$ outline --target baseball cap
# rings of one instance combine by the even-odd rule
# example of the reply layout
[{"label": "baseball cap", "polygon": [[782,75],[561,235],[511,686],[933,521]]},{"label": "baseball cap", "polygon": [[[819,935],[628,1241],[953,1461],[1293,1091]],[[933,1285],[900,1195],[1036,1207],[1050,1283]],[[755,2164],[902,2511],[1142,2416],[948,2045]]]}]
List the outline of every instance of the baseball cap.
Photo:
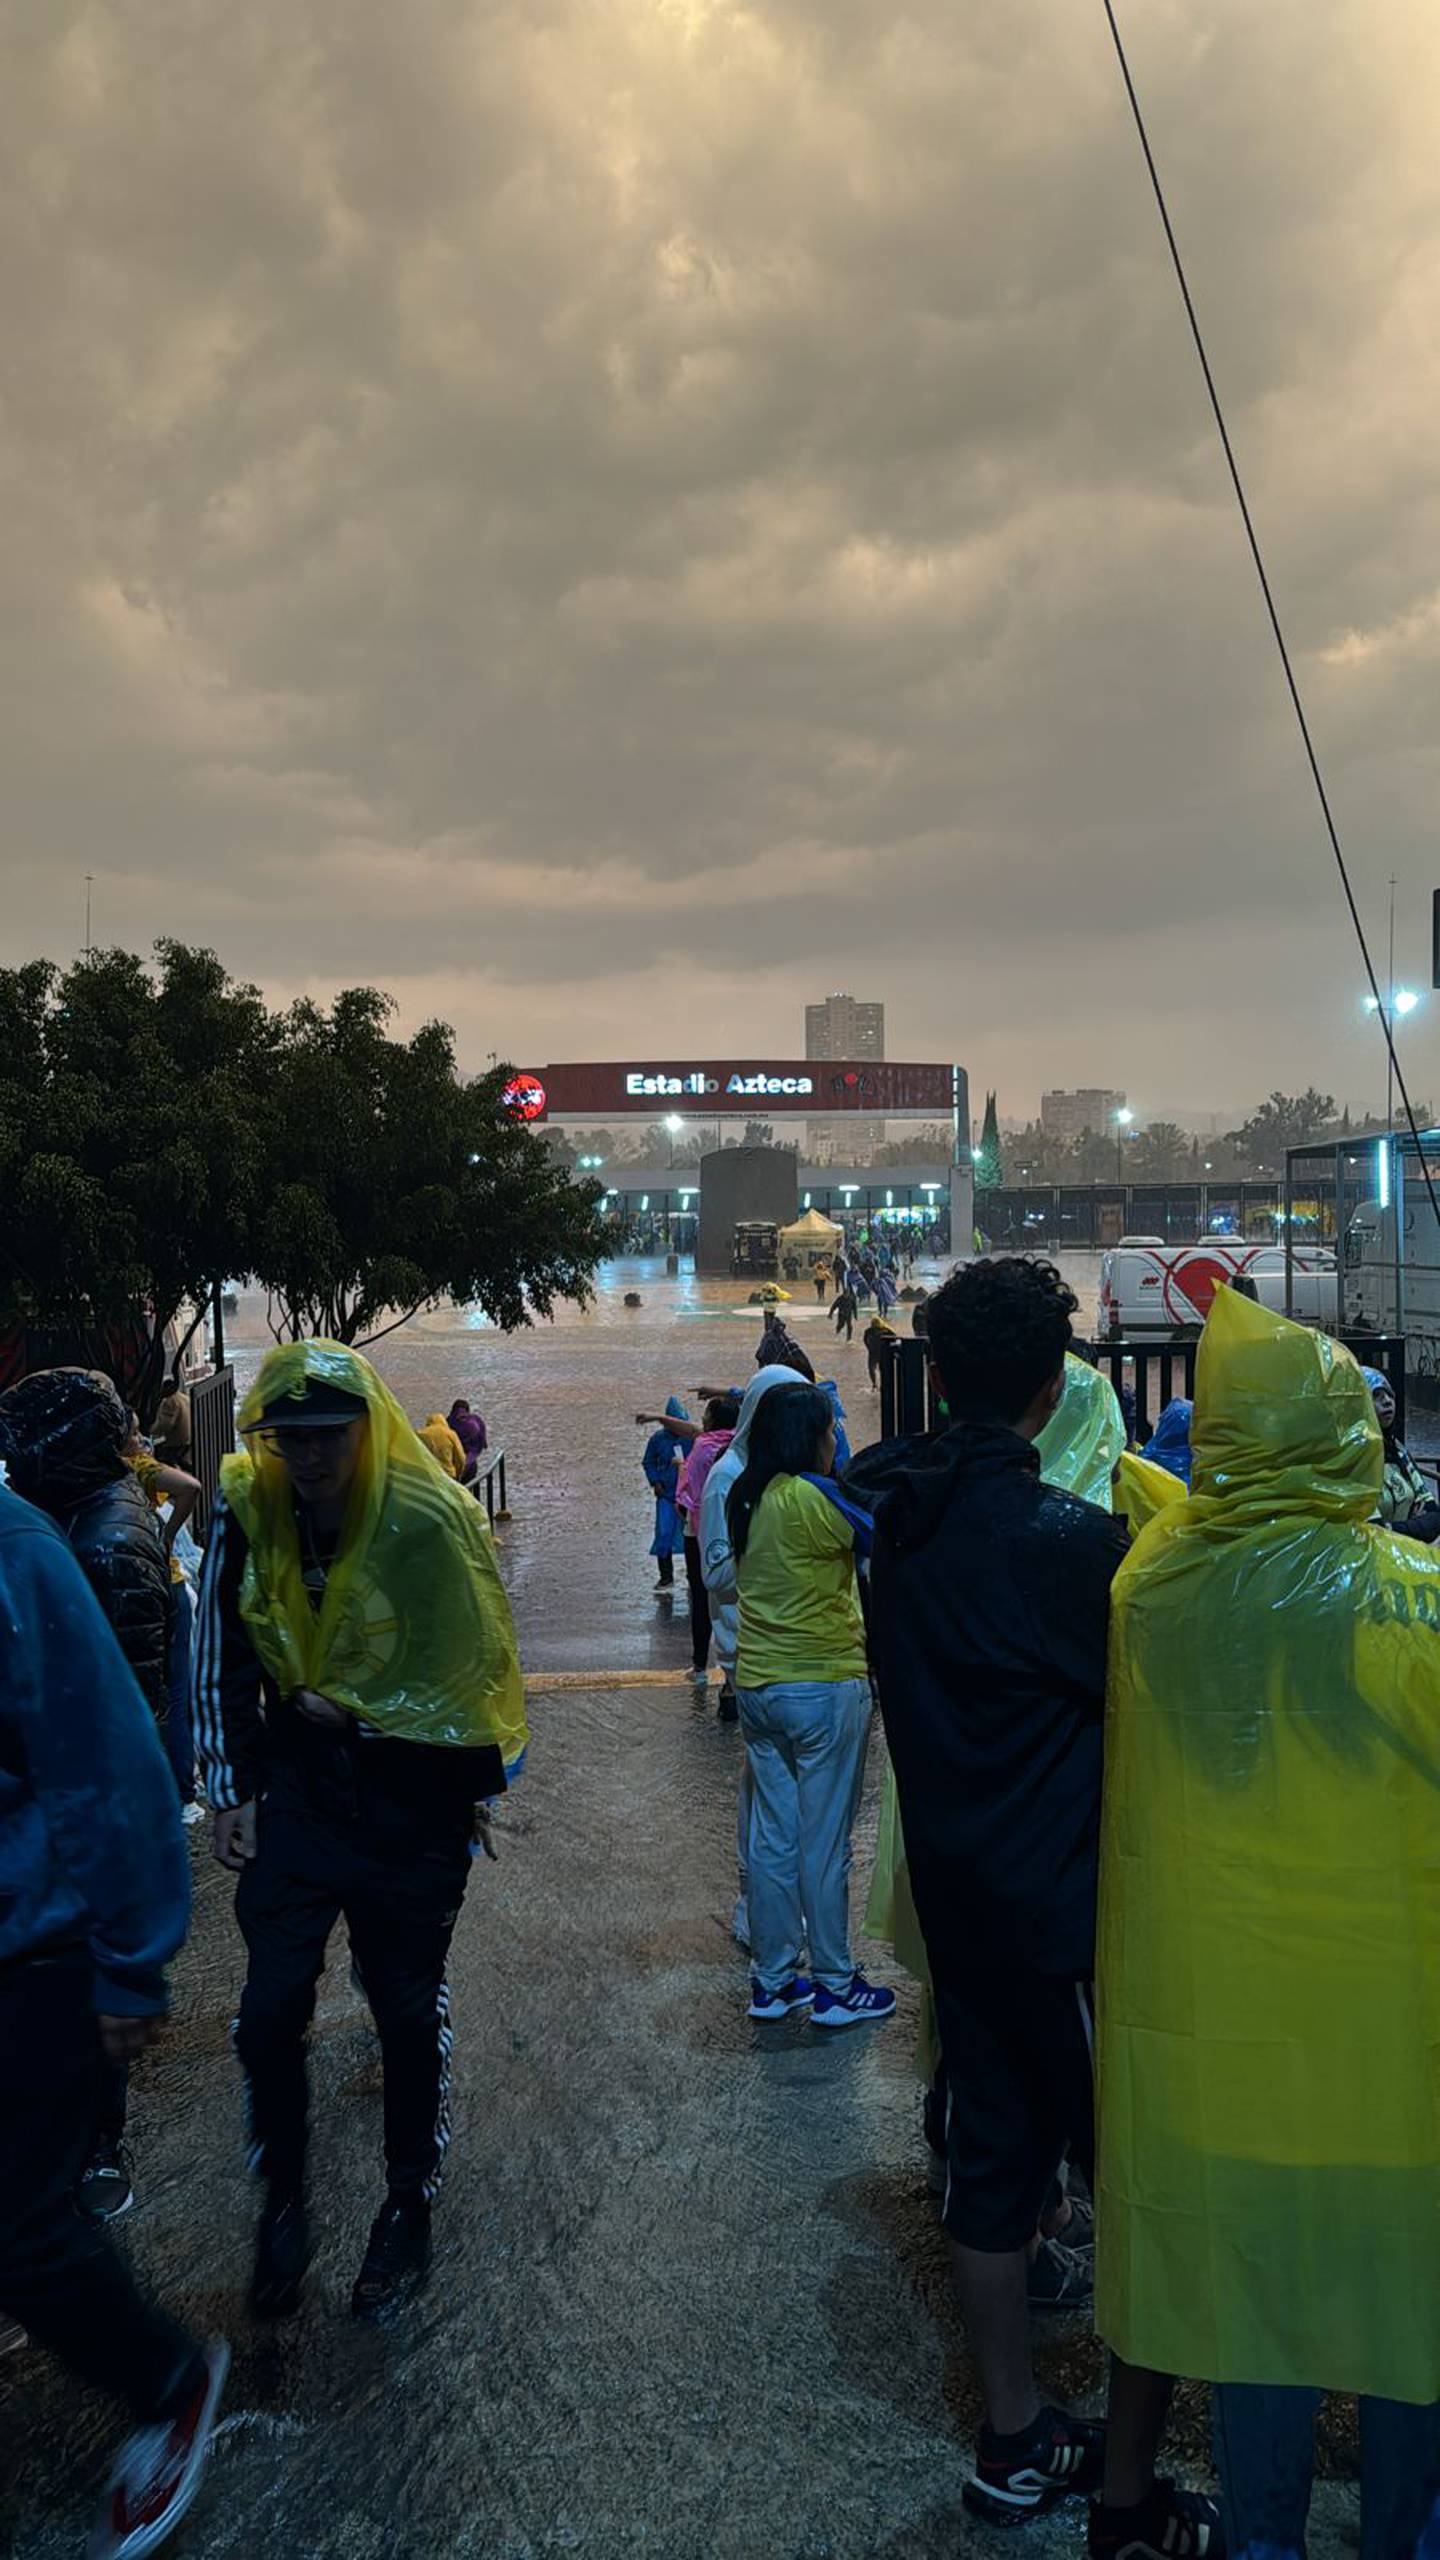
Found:
[{"label": "baseball cap", "polygon": [[264,1433],[341,1428],[368,1415],[368,1406],[363,1396],[321,1380],[307,1380],[300,1394],[284,1393],[275,1398],[247,1428]]}]

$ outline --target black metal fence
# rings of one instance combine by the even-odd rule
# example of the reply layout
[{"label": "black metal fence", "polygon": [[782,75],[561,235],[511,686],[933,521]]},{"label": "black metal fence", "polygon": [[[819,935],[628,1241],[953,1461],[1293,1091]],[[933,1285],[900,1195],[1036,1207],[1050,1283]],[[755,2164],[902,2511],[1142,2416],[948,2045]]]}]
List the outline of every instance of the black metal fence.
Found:
[{"label": "black metal fence", "polygon": [[201,1484],[201,1497],[192,1518],[192,1529],[202,1540],[206,1533],[218,1490],[221,1459],[235,1448],[236,1395],[233,1370],[227,1363],[189,1386],[191,1422],[190,1470]]},{"label": "black metal fence", "polygon": [[[1192,1243],[1212,1234],[1272,1241],[1283,1227],[1285,1192],[1282,1181],[1258,1181],[1149,1185],[1028,1186],[976,1191],[976,1226],[992,1245],[1013,1249],[1022,1246],[1098,1251],[1130,1235],[1156,1236],[1164,1243]],[[1296,1228],[1301,1241],[1310,1235],[1310,1223],[1325,1224],[1323,1202],[1295,1200]]]},{"label": "black metal fence", "polygon": [[[1135,1407],[1133,1438],[1139,1446],[1149,1439],[1161,1414],[1176,1395],[1193,1397],[1199,1341],[1163,1344],[1110,1342],[1094,1349],[1094,1365],[1109,1377],[1118,1395],[1133,1392]],[[885,1437],[945,1428],[929,1374],[927,1348],[923,1340],[899,1338],[884,1347],[881,1368],[881,1433]],[[1397,1403],[1397,1429],[1403,1437],[1406,1420],[1406,1345],[1401,1337],[1355,1333],[1342,1338],[1359,1363],[1380,1370],[1390,1382]]]}]

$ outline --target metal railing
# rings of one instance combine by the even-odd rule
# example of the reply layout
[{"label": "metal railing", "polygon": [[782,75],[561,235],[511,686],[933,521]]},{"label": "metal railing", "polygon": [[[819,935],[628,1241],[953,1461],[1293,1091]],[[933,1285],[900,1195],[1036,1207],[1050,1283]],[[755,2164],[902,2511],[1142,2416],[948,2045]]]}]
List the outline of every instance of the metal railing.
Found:
[{"label": "metal railing", "polygon": [[[1134,1438],[1143,1447],[1170,1401],[1179,1394],[1193,1398],[1199,1341],[1172,1343],[1109,1341],[1094,1347],[1093,1364],[1109,1377],[1118,1395],[1132,1388],[1136,1407]],[[899,1338],[884,1346],[881,1362],[881,1432],[883,1437],[944,1429],[929,1375],[926,1346],[923,1340]],[[1403,1437],[1406,1424],[1406,1365],[1404,1340],[1397,1336],[1349,1333],[1341,1338],[1356,1360],[1385,1374],[1397,1401],[1397,1432]]]},{"label": "metal railing", "polygon": [[190,1522],[195,1536],[204,1539],[218,1492],[221,1460],[235,1448],[236,1393],[233,1369],[226,1364],[190,1384],[187,1391],[190,1399],[191,1431],[189,1466],[201,1485],[201,1496]]},{"label": "metal railing", "polygon": [[497,1523],[507,1521],[512,1516],[508,1505],[505,1448],[501,1446],[490,1448],[480,1459],[474,1476],[468,1480],[468,1488],[477,1500],[485,1500],[491,1530]]}]

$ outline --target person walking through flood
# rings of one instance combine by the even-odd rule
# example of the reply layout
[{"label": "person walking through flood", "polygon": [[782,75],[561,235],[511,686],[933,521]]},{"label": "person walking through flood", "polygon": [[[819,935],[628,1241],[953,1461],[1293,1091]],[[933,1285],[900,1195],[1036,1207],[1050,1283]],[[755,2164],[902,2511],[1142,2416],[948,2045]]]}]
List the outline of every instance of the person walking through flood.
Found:
[{"label": "person walking through flood", "polygon": [[1198,1350],[1191,1494],[1160,1509],[1113,1585],[1099,1920],[1097,2328],[1119,2354],[1211,2381],[1229,2547],[1236,2560],[1303,2553],[1322,2390],[1360,2394],[1361,2549],[1369,2560],[1430,2552],[1440,2517],[1440,2117],[1434,2066],[1440,1998],[1434,1883],[1440,1820],[1440,1719],[1436,1713],[1440,1558],[1374,1521],[1386,1459],[1366,1377],[1335,1342],[1220,1289]]},{"label": "person walking through flood", "polygon": [[466,1460],[464,1444],[442,1414],[436,1412],[428,1415],[423,1426],[418,1427],[416,1436],[452,1481],[460,1482],[464,1479]]},{"label": "person walking through flood", "polygon": [[[869,1520],[842,1496],[833,1481],[834,1425],[828,1401],[816,1388],[803,1384],[788,1394],[772,1395],[752,1414],[744,1463],[725,1500],[738,1592],[737,1696],[754,1792],[749,1844],[750,2018],[769,2021],[806,2009],[817,2027],[836,2028],[888,2020],[896,2006],[894,1991],[868,1982],[851,1955],[848,1904],[850,1837],[862,1787],[872,1708],[855,1555],[869,1546]],[[808,1933],[810,1974],[798,1970]]]},{"label": "person walking through flood", "polygon": [[462,1446],[465,1461],[460,1480],[467,1484],[473,1483],[481,1459],[488,1450],[488,1431],[483,1416],[473,1411],[467,1399],[455,1398],[446,1419]]},{"label": "person walking through flood", "polygon": [[877,1313],[867,1324],[861,1337],[866,1354],[869,1381],[872,1391],[878,1391],[881,1378],[881,1368],[887,1343],[898,1339],[895,1328]]},{"label": "person walking through flood", "polygon": [[829,1310],[829,1316],[836,1326],[837,1336],[843,1337],[847,1344],[852,1340],[858,1313],[858,1300],[850,1275],[845,1273],[840,1288]]},{"label": "person walking through flood", "polygon": [[305,2177],[308,2135],[305,2042],[329,1935],[342,1913],[383,2054],[386,2188],[351,2295],[354,2317],[374,2324],[392,2318],[427,2279],[432,2215],[449,2138],[452,2033],[445,1960],[470,1873],[477,1806],[502,1793],[527,1736],[511,1615],[481,1507],[437,1470],[392,1395],[360,1353],[317,1340],[271,1350],[238,1414],[245,1451],[225,1461],[201,1579],[195,1699],[197,1745],[215,1819],[214,1856],[239,1877],[235,1915],[249,1955],[234,2043],[246,2080],[255,2162],[265,2185],[250,2300],[257,2313],[280,2317],[296,2308],[312,2249]]},{"label": "person walking through flood", "polygon": [[[684,1435],[672,1432],[664,1421],[647,1442],[641,1461],[655,1504],[655,1527],[649,1554],[657,1560],[657,1593],[673,1591],[675,1555],[683,1553],[684,1534],[677,1499],[680,1471],[689,1438],[695,1436],[694,1426]],[[673,1395],[666,1402],[665,1415],[688,1425],[689,1417],[679,1398]]]}]

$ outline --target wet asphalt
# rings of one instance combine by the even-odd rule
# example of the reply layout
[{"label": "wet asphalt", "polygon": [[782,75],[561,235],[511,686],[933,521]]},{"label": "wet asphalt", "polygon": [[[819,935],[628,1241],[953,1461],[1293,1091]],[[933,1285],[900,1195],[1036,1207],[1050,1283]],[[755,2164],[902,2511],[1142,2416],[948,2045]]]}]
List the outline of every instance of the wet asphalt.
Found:
[{"label": "wet asphalt", "polygon": [[[759,1320],[732,1288],[667,1279],[652,1265],[613,1268],[596,1307],[508,1341],[449,1313],[391,1338],[380,1364],[416,1419],[466,1392],[509,1450],[512,1520],[499,1534],[531,1687],[532,1755],[499,1820],[499,1861],[477,1863],[456,1936],[454,2128],[429,2291],[393,2335],[355,2329],[348,2292],[381,2191],[379,2054],[337,1939],[312,2033],[312,2189],[322,2243],[302,2313],[267,2330],[243,2308],[257,2198],[244,2168],[238,2085],[227,2039],[243,1972],[228,1880],[195,1842],[196,1907],[165,2039],[137,2073],[131,2112],[138,2202],[118,2233],[139,2274],[195,2329],[230,2337],[235,2358],[220,2438],[201,2499],[172,2548],[194,2560],[267,2551],[291,2560],[536,2560],[554,2553],[718,2560],[933,2560],[1005,2547],[960,2510],[977,2402],[927,2185],[914,2066],[916,1999],[883,1950],[856,1938],[862,1961],[902,1990],[896,2022],[838,2036],[744,2020],[745,1964],[729,1940],[738,1738],[690,1688],[684,1605],[655,1599],[637,1409],[749,1375]],[[35,2560],[78,2556],[117,2432],[117,2414],[34,2352],[0,2365],[0,2551]],[[1085,2321],[1068,2316],[1041,2333],[1043,2385],[1094,2406],[1102,2365]],[[1309,2547],[1319,2560],[1354,2543],[1353,2490],[1335,2482],[1318,2491]],[[832,1357],[857,1447],[877,1429],[859,1344]],[[1083,2550],[1083,2511],[1071,2507],[1023,2537],[1038,2560]],[[1188,2392],[1179,2410],[1177,2470],[1200,2480],[1205,2395]],[[857,1907],[864,1898],[883,1750],[877,1727],[856,1850]],[[235,1334],[242,1376],[264,1339],[260,1308],[246,1301]],[[797,1300],[791,1321],[813,1353],[825,1337],[814,1300]],[[1332,2467],[1350,2468],[1343,2420],[1329,2449]]]}]

